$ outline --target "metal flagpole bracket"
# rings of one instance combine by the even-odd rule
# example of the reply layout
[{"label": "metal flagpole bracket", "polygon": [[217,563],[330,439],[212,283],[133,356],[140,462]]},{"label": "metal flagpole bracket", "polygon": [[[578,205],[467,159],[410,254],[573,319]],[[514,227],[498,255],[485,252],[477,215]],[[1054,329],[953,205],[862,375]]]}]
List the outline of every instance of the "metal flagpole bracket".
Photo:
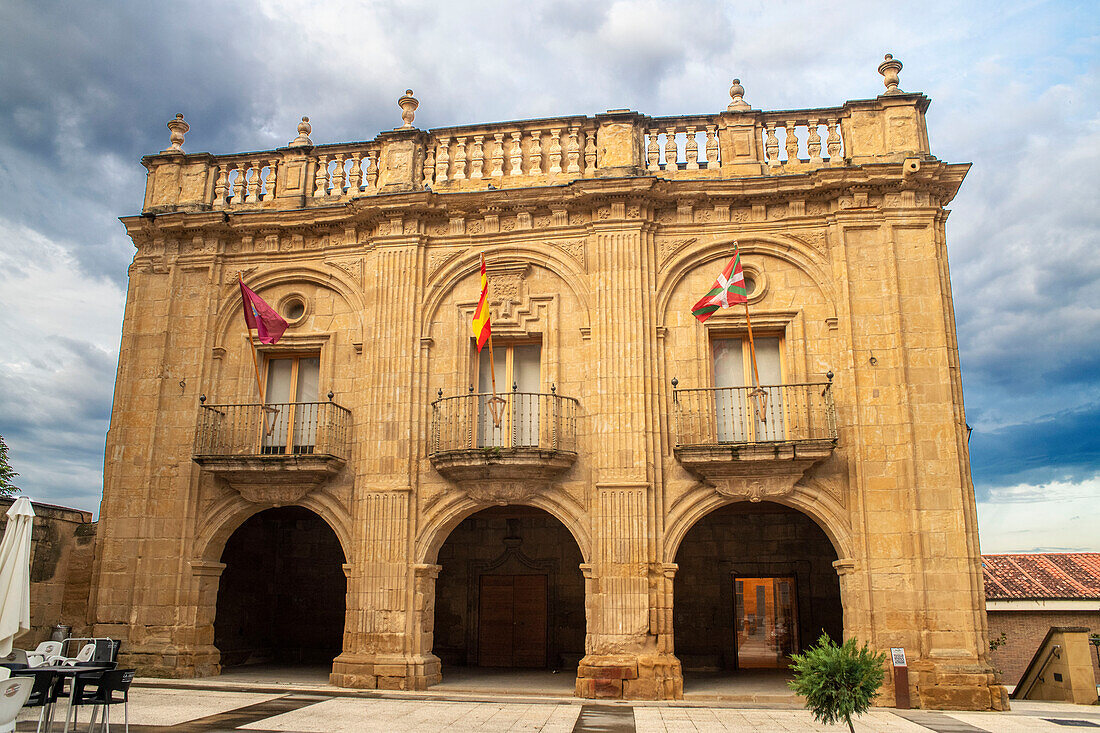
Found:
[{"label": "metal flagpole bracket", "polygon": [[486,404],[493,418],[495,428],[501,428],[504,412],[504,406],[508,403],[505,399],[498,396],[494,393],[492,397],[487,400]]},{"label": "metal flagpole bracket", "polygon": [[755,412],[757,417],[760,422],[766,423],[766,415],[768,396],[767,391],[763,388],[758,386],[749,392],[750,399],[752,400]]}]

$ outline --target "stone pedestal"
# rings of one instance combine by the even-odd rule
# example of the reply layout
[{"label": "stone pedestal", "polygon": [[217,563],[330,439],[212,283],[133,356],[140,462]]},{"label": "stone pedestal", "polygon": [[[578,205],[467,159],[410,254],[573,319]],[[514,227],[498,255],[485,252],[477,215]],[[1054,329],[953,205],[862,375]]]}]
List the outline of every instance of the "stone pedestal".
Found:
[{"label": "stone pedestal", "polygon": [[658,700],[681,699],[683,695],[683,681],[680,661],[670,654],[612,655],[587,655],[580,662],[576,684],[576,696],[591,699],[627,699]]},{"label": "stone pedestal", "polygon": [[409,690],[423,690],[441,680],[441,662],[434,654],[420,655],[377,655],[345,653],[335,659],[329,681],[335,686],[365,689]]}]

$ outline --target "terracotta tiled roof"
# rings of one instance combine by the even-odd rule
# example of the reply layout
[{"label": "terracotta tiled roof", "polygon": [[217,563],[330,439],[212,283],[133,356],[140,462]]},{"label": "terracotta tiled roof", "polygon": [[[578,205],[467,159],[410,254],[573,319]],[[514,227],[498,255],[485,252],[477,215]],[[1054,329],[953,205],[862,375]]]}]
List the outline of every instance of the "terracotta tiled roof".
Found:
[{"label": "terracotta tiled roof", "polygon": [[1021,553],[983,555],[982,560],[986,599],[991,600],[1044,599],[1100,599],[1100,553]]}]

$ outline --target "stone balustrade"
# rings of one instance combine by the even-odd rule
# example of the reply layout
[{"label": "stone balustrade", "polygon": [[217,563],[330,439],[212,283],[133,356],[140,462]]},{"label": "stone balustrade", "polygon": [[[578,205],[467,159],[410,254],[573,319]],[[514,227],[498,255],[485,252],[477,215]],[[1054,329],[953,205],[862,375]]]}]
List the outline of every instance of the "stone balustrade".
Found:
[{"label": "stone balustrade", "polygon": [[718,133],[721,122],[719,117],[715,116],[650,118],[645,129],[646,170],[654,175],[720,169]]},{"label": "stone balustrade", "polygon": [[760,115],[760,125],[762,129],[764,158],[769,169],[805,170],[823,167],[844,165],[843,138],[841,131],[841,121],[847,119],[842,108],[830,109],[802,110],[787,112],[771,112]]},{"label": "stone balustrade", "polygon": [[[819,169],[874,164],[900,164],[907,158],[930,159],[924,115],[929,100],[923,94],[889,93],[873,99],[848,102],[839,107],[781,111],[753,110],[741,97],[744,88],[737,84],[733,105],[716,115],[649,117],[624,109],[589,117],[578,116],[421,130],[407,124],[366,142],[313,146],[307,119],[299,127],[299,137],[284,149],[230,155],[188,154],[183,151],[183,116],[172,121],[171,147],[142,161],[150,171],[145,206],[147,214],[173,211],[295,209],[321,206],[378,194],[431,190],[437,193],[568,184],[576,180],[628,176],[651,176],[676,180],[776,176],[808,173]],[[407,94],[406,107],[417,101]]]},{"label": "stone balustrade", "polygon": [[426,157],[422,169],[422,180],[425,185],[456,188],[475,188],[541,185],[540,179],[562,181],[595,176],[597,124],[584,116],[494,125],[470,126],[440,129],[431,132],[428,140]]}]

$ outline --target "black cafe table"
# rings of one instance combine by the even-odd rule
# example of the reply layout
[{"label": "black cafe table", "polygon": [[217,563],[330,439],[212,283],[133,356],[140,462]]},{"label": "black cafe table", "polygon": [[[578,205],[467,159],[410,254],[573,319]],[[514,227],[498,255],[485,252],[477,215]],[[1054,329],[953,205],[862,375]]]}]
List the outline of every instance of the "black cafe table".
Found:
[{"label": "black cafe table", "polygon": [[[22,676],[36,676],[46,674],[52,674],[58,676],[62,681],[79,676],[95,676],[115,668],[111,665],[90,665],[80,666],[58,665],[27,667],[10,670],[11,677]],[[72,695],[70,690],[69,700],[66,712],[66,719],[64,729],[65,733],[68,732],[72,706]],[[47,730],[52,723],[52,702],[46,714]]]}]

